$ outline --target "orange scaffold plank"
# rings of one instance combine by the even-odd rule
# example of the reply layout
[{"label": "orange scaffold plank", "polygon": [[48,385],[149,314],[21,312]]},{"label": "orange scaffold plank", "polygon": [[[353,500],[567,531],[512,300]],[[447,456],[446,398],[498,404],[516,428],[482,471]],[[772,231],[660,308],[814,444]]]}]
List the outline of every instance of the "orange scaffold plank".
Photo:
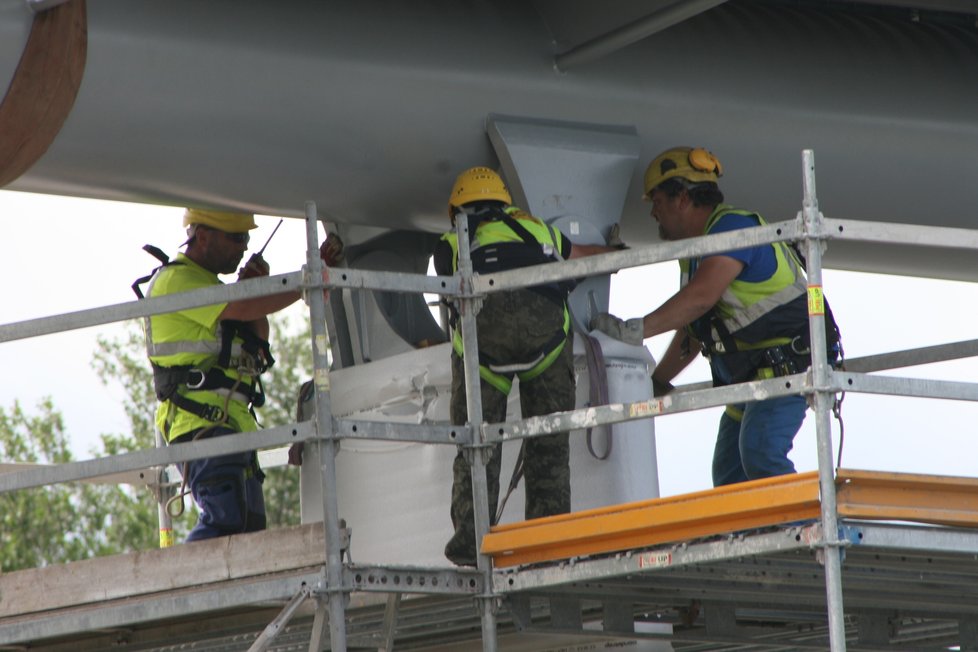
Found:
[{"label": "orange scaffold plank", "polygon": [[[619,505],[493,527],[483,540],[483,552],[494,557],[495,566],[500,567],[639,548],[776,524],[819,518],[820,508],[817,471],[731,485],[701,492]],[[835,477],[838,515],[847,519],[895,520],[964,527],[978,527],[978,479],[970,478],[839,469]]]},{"label": "orange scaffold plank", "polygon": [[496,568],[585,555],[618,551],[781,523],[818,518],[820,514],[819,493],[817,471],[741,483],[695,493],[613,506],[493,527],[483,540],[483,552],[493,557]]},{"label": "orange scaffold plank", "polygon": [[853,518],[897,520],[953,526],[978,527],[978,479],[960,477],[848,470],[840,469],[836,477],[838,512],[840,516]]}]

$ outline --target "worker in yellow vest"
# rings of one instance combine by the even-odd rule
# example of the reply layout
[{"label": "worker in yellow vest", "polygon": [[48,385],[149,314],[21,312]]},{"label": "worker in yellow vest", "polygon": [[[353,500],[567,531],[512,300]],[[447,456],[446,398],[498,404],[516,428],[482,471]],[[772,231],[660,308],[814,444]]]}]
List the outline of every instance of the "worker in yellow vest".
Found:
[{"label": "worker in yellow vest", "polygon": [[[670,381],[693,360],[698,349],[709,359],[715,386],[804,372],[811,364],[807,290],[803,261],[793,246],[780,242],[681,260],[680,290],[657,309],[643,317],[625,320],[606,314],[597,315],[591,326],[632,344],[668,331],[677,331],[652,376],[657,395],[671,389]],[[645,199],[652,204],[651,215],[658,222],[660,238],[671,241],[750,228],[765,224],[759,214],[727,205],[717,183],[723,168],[715,156],[703,148],[677,147],[664,151],[649,164],[644,177]],[[806,413],[806,397],[795,395],[727,406],[721,419],[713,458],[712,473],[715,486],[792,473],[795,467],[788,456]],[[826,306],[826,336],[830,360],[836,360],[841,349],[838,330],[831,312]]]},{"label": "worker in yellow vest", "polygon": [[[145,338],[159,404],[155,422],[169,444],[258,430],[254,409],[262,406],[265,398],[259,376],[274,363],[268,343],[269,328],[267,316],[290,305],[301,297],[299,290],[153,315],[145,320]],[[199,519],[186,540],[190,541],[265,529],[266,519],[262,486],[263,475],[253,451],[190,461],[185,467],[184,479],[199,508]],[[186,251],[159,267],[150,280],[148,297],[158,297],[222,284],[217,275],[235,273],[248,247],[250,231],[257,227],[252,214],[187,208],[183,222],[187,232]],[[239,279],[268,275],[269,267],[260,256],[253,256],[237,275]],[[324,245],[323,250],[332,249],[334,258],[342,250]]]},{"label": "worker in yellow vest", "polygon": [[[569,311],[565,300],[573,284],[555,283],[489,294],[477,316],[483,420],[498,423],[506,419],[506,405],[514,377],[518,377],[523,418],[574,409],[575,387]],[[469,168],[457,177],[449,199],[449,215],[453,225],[456,219],[469,219],[469,249],[475,273],[487,273],[612,251],[625,245],[613,241],[613,246],[572,244],[561,232],[511,204],[511,196],[499,174],[487,167]],[[570,485],[568,433],[526,439],[522,459],[526,491],[525,518],[531,519],[570,511]],[[445,548],[445,556],[456,565],[476,566],[473,500],[470,467],[460,450],[454,461],[451,516],[455,532]],[[459,330],[453,327],[452,384],[450,415],[453,424],[466,424],[467,415],[462,355],[466,355]],[[453,275],[457,270],[459,245],[455,230],[444,235],[435,250],[434,263],[438,275]],[[497,445],[487,465],[490,513],[495,513],[498,500],[501,448]]]}]

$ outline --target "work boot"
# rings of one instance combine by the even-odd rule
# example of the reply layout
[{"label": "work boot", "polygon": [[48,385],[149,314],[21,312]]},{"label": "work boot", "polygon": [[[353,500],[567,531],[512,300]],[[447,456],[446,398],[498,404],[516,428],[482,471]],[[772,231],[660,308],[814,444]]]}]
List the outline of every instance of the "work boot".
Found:
[{"label": "work boot", "polygon": [[477,562],[476,547],[474,533],[463,528],[463,529],[456,530],[454,534],[446,545],[444,551],[446,558],[456,565],[460,566],[477,567]]}]

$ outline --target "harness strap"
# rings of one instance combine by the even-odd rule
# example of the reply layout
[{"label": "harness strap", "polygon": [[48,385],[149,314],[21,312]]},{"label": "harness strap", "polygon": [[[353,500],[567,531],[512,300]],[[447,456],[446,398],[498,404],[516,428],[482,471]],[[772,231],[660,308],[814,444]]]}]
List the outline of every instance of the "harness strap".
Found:
[{"label": "harness strap", "polygon": [[226,421],[227,415],[224,409],[218,406],[198,402],[176,393],[168,399],[167,399],[179,408],[185,411],[211,422],[220,423]]},{"label": "harness strap", "polygon": [[[533,368],[544,359],[545,355],[542,351],[537,357],[530,361],[526,362],[503,365],[495,364],[485,364],[489,369],[495,373],[503,374],[523,372],[528,371]],[[480,353],[480,363],[483,359],[488,360],[489,356]]]},{"label": "harness strap", "polygon": [[221,327],[222,341],[217,363],[219,367],[230,368],[232,361],[233,340],[236,336],[242,340],[242,350],[251,355],[257,363],[256,371],[259,375],[274,365],[275,360],[272,356],[269,342],[257,336],[251,328],[244,322],[233,320],[221,320]]},{"label": "harness strap", "polygon": [[144,295],[140,286],[151,280],[158,270],[169,265],[178,264],[182,264],[175,261],[170,261],[168,256],[160,249],[154,245],[146,244],[142,248],[160,261],[161,265],[155,268],[148,274],[137,279],[132,283],[131,288],[139,299],[143,299]]},{"label": "harness strap", "polygon": [[[553,296],[560,301],[564,301],[567,297],[576,287],[578,283],[577,279],[562,280],[546,286],[534,286],[528,289],[540,292],[547,296]],[[508,214],[504,212],[501,220],[528,245],[532,244],[541,248],[541,253],[545,255],[542,244],[522,225]],[[556,235],[552,226],[544,224],[548,231],[554,251],[554,258],[559,260],[560,254],[558,248]]]},{"label": "harness strap", "polygon": [[534,369],[542,364],[545,360],[556,356],[566,343],[569,330],[569,316],[565,311],[565,321],[562,329],[554,333],[541,348],[540,352],[533,360],[528,361],[505,364],[483,351],[479,352],[480,365],[496,373],[519,373],[521,378],[527,380],[531,379],[546,369],[546,366],[533,374]]},{"label": "harness strap", "polygon": [[[499,219],[518,236],[526,243],[543,247],[540,242],[521,224],[511,216],[503,212]],[[556,239],[550,227],[548,226],[548,232],[551,237],[551,241],[556,249]]]},{"label": "harness strap", "polygon": [[154,387],[159,401],[170,401],[179,408],[206,420],[214,422],[223,422],[227,416],[226,411],[220,407],[196,401],[178,392],[181,387],[194,391],[201,391],[223,389],[229,392],[228,399],[233,392],[239,394],[247,400],[250,408],[263,406],[265,399],[265,394],[258,378],[253,386],[242,383],[240,379],[230,378],[222,368],[214,367],[206,371],[189,366],[171,367],[163,367],[151,362],[154,379]]}]

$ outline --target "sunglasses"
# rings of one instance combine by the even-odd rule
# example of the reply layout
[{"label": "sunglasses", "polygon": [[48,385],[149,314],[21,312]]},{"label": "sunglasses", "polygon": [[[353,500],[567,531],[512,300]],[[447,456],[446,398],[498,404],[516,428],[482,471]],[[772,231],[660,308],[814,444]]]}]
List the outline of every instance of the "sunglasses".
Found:
[{"label": "sunglasses", "polygon": [[250,233],[228,233],[222,231],[221,233],[229,240],[236,243],[243,244],[248,244],[250,240]]},{"label": "sunglasses", "polygon": [[239,244],[248,244],[250,240],[250,235],[248,232],[236,233],[229,233],[209,226],[199,225],[198,228],[204,228],[208,230],[222,234],[226,239]]}]

